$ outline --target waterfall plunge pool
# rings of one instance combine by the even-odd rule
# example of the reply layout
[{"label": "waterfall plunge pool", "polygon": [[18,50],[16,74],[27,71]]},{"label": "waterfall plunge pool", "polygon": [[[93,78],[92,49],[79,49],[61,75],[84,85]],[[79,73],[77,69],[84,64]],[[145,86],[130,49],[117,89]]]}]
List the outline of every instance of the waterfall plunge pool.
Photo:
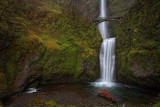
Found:
[{"label": "waterfall plunge pool", "polygon": [[[124,84],[116,83],[111,87],[107,87],[103,85],[96,87],[92,84],[94,83],[84,83],[82,84],[60,84],[45,86],[40,87],[36,93],[27,93],[25,92],[20,95],[15,95],[10,98],[11,99],[11,103],[7,106],[9,107],[11,106],[16,107],[20,107],[25,105],[32,101],[32,100],[37,98],[39,99],[43,99],[48,101],[53,100],[57,102],[57,104],[66,105],[73,105],[77,106],[82,105],[86,105],[90,107],[99,106],[118,105],[124,106],[122,107],[135,106],[149,106],[154,104],[155,103],[156,103],[155,97],[157,96],[158,92],[154,91],[156,90],[145,89],[133,86],[129,86],[131,87],[129,88],[124,87]],[[117,103],[113,103],[104,98],[99,96],[97,91],[105,89],[116,99]]]}]

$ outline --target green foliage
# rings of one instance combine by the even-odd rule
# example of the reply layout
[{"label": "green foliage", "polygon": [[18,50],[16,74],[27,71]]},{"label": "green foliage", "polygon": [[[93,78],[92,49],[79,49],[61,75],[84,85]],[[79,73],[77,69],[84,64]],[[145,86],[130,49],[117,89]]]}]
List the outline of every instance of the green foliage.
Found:
[{"label": "green foliage", "polygon": [[153,105],[153,107],[159,107],[160,106],[160,102],[156,103],[158,104]]},{"label": "green foliage", "polygon": [[[70,75],[74,78],[76,79],[82,72],[84,68],[82,68],[84,62],[93,63],[91,64],[96,65],[97,61],[97,57],[98,49],[100,45],[100,42],[101,38],[95,26],[90,23],[86,22],[77,15],[73,14],[72,11],[68,10],[64,10],[62,14],[59,15],[54,23],[54,25],[50,25],[50,27],[49,28],[52,34],[51,36],[45,34],[42,38],[54,38],[56,39],[51,39],[47,42],[47,46],[49,49],[42,60],[42,64],[44,64],[44,71],[43,69],[44,78],[52,77],[54,73],[60,72],[62,76],[63,75]],[[80,77],[79,80],[81,80]],[[89,38],[94,38],[92,39]],[[87,70],[86,73],[88,72]]]},{"label": "green foliage", "polygon": [[[66,107],[66,106],[57,104],[55,101],[49,101],[42,99],[37,98],[33,100],[29,102],[30,103],[25,106],[30,107],[34,107],[32,106],[37,107],[45,107],[43,106],[48,107]],[[67,105],[67,106],[68,107],[76,107],[72,105]]]},{"label": "green foliage", "polygon": [[127,8],[129,8],[134,0],[108,0],[109,8],[109,15],[112,16],[118,16],[123,15],[123,14]]},{"label": "green foliage", "polygon": [[[147,84],[155,86],[159,86],[158,83],[159,81],[160,83],[160,79],[158,79],[160,72],[160,63],[159,58],[160,60],[159,54],[160,44],[159,39],[160,41],[160,33],[158,33],[160,29],[158,29],[160,25],[160,19],[159,21],[160,15],[160,1],[156,0],[152,2],[148,0],[144,0],[140,1],[136,1],[135,5],[124,15],[122,20],[120,24],[116,30],[117,42],[117,51],[116,49],[118,63],[117,68],[117,77],[122,81],[126,81],[128,80],[129,82],[140,83],[144,82],[146,86],[146,84]],[[132,72],[131,67],[132,67],[136,64],[139,64],[142,68],[148,72],[154,72],[149,76],[152,76],[152,78],[146,80],[144,77],[140,77],[140,79],[136,78],[138,80],[134,81],[135,76]],[[148,71],[145,69],[148,67],[153,68]],[[135,72],[140,72],[138,67]],[[122,78],[120,77],[123,76]]]},{"label": "green foliage", "polygon": [[[39,72],[44,80],[50,80],[52,84],[62,78],[66,83],[65,77],[68,77],[72,82],[79,81],[91,80],[96,78],[99,68],[97,64],[98,62],[98,55],[99,49],[101,42],[101,37],[95,26],[89,21],[82,18],[70,9],[66,9],[55,2],[51,0],[37,0],[33,1],[27,0],[1,0],[0,5],[0,21],[1,19],[0,28],[0,51],[3,53],[0,53],[1,58],[0,61],[0,77],[2,77],[0,80],[3,84],[0,88],[0,95],[4,96],[4,93],[10,94],[16,75],[25,67],[26,61],[30,60],[29,61],[29,68],[34,66],[39,67]],[[54,79],[55,81],[51,81]]]},{"label": "green foliage", "polygon": [[0,102],[0,107],[3,107],[1,101]]},{"label": "green foliage", "polygon": [[[4,92],[6,92],[7,86],[7,82],[6,77],[4,73],[0,72],[0,85],[1,83],[0,88],[0,93]],[[5,94],[6,93],[4,93],[4,94]]]}]

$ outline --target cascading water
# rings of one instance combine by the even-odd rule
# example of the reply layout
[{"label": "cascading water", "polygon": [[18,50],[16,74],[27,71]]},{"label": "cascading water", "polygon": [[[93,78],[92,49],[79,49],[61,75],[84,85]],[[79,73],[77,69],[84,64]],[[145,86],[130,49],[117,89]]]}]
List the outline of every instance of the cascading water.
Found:
[{"label": "cascading water", "polygon": [[[95,82],[95,85],[98,86],[105,86],[109,87],[113,85],[113,81],[115,66],[115,38],[109,38],[108,26],[108,22],[107,21],[100,23],[98,26],[98,28],[102,36],[103,40],[103,42],[101,46],[100,57],[100,66],[101,74],[101,78],[99,82]],[[99,18],[101,18],[108,17],[107,6],[107,1],[105,0],[101,0],[100,7],[100,13]]]}]

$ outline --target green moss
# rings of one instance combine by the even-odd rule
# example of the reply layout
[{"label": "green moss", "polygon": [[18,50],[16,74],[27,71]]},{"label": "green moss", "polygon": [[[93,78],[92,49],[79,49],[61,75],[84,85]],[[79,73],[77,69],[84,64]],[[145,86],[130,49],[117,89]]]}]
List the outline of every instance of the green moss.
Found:
[{"label": "green moss", "polygon": [[0,102],[0,107],[3,107],[1,101]]},{"label": "green moss", "polygon": [[7,86],[8,82],[7,84],[7,80],[5,74],[6,73],[1,73],[0,71],[0,85],[1,83],[0,88],[0,94],[6,94],[6,91],[8,87]]},{"label": "green moss", "polygon": [[[157,0],[153,2],[143,0],[141,1],[136,1],[135,5],[127,12],[124,15],[122,20],[120,24],[116,30],[117,42],[117,46],[116,50],[118,63],[117,64],[117,69],[118,71],[117,76],[120,80],[120,77],[125,75],[126,78],[121,78],[122,81],[128,81],[137,83],[142,85],[145,84],[157,86],[159,87],[158,83],[160,82],[160,79],[158,79],[159,75],[159,67],[160,63],[159,58],[160,60],[159,54],[159,50],[160,44],[158,41],[160,40],[159,35],[157,32],[160,30],[156,28],[159,26],[160,19],[159,21],[160,14],[159,16],[159,10],[160,2]],[[147,77],[143,77],[137,78],[135,75],[131,69],[136,63],[139,64],[140,67],[148,72],[152,72],[153,71],[154,72]],[[136,71],[133,71],[135,72],[140,72],[138,67]],[[136,82],[133,78],[137,79],[137,81]],[[151,70],[147,71],[147,68]],[[148,78],[147,80],[146,82],[146,78]],[[152,78],[149,77],[154,77]]]},{"label": "green moss", "polygon": [[15,74],[15,69],[16,69],[14,65],[15,64],[13,64],[9,62],[6,64],[6,67],[10,77],[13,78],[14,78]]},{"label": "green moss", "polygon": [[[49,101],[42,99],[37,98],[33,100],[29,102],[30,103],[25,106],[30,107],[34,107],[32,106],[37,107],[41,107],[45,106],[50,107],[66,107],[66,106],[58,104],[54,101],[50,100],[52,101]],[[72,105],[71,105],[67,105],[67,107],[76,107]]]},{"label": "green moss", "polygon": [[153,105],[153,107],[159,107],[160,106],[160,102],[156,103],[158,104]]},{"label": "green moss", "polygon": [[[96,27],[91,21],[83,19],[76,13],[69,9],[65,9],[60,5],[55,2],[50,0],[45,1],[37,1],[33,2],[24,0],[19,1],[13,0],[4,0],[0,4],[1,7],[4,7],[0,11],[1,16],[0,18],[2,23],[0,25],[0,35],[2,35],[0,38],[0,50],[2,50],[2,57],[0,65],[0,74],[1,72],[3,77],[0,81],[4,82],[3,86],[0,90],[3,94],[5,88],[8,92],[8,94],[12,93],[10,89],[14,83],[17,72],[23,70],[25,64],[28,64],[30,69],[34,68],[39,69],[38,73],[41,74],[42,72],[42,81],[46,82],[45,79],[48,83],[55,83],[60,80],[62,80],[65,82],[69,81],[74,82],[86,80],[87,81],[94,79],[98,76],[98,69],[99,71],[98,62],[98,55],[99,49],[101,42],[101,37]],[[9,16],[15,17],[10,19]],[[29,61],[29,63],[25,61]],[[4,81],[8,81],[7,83]],[[47,81],[50,80],[51,82]]]},{"label": "green moss", "polygon": [[[84,68],[82,68],[85,62],[91,63],[95,66],[97,62],[97,56],[99,55],[94,53],[98,53],[98,49],[100,45],[101,39],[100,35],[95,26],[90,23],[87,22],[81,18],[77,15],[73,14],[72,11],[65,10],[64,12],[57,17],[56,21],[54,24],[54,26],[50,25],[51,27],[49,28],[52,33],[53,31],[53,35],[48,35],[47,39],[48,38],[56,38],[54,39],[50,39],[50,44],[54,44],[53,45],[47,45],[48,49],[43,59],[42,60],[42,64],[44,64],[43,75],[44,73],[44,78],[54,76],[54,74],[59,72],[60,73],[64,75],[72,75],[75,80],[80,75],[81,75]],[[43,37],[44,39],[44,34]],[[94,38],[92,39],[89,38]]]}]

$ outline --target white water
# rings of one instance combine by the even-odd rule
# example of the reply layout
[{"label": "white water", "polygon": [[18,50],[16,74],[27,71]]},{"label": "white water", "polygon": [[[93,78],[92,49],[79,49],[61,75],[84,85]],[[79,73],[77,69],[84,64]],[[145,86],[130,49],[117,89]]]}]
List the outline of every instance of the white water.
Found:
[{"label": "white water", "polygon": [[[94,85],[100,87],[98,86],[103,86],[110,87],[114,85],[113,81],[114,79],[115,62],[115,38],[109,38],[108,26],[108,22],[106,21],[107,22],[103,22],[98,25],[98,28],[102,36],[103,40],[103,42],[101,46],[100,57],[100,63],[101,77],[99,81],[94,83]],[[101,0],[100,3],[100,13],[99,18],[104,17],[108,17],[107,6],[107,1],[105,0]]]},{"label": "white water", "polygon": [[26,91],[26,93],[36,93],[38,90],[35,88],[28,88]]}]

